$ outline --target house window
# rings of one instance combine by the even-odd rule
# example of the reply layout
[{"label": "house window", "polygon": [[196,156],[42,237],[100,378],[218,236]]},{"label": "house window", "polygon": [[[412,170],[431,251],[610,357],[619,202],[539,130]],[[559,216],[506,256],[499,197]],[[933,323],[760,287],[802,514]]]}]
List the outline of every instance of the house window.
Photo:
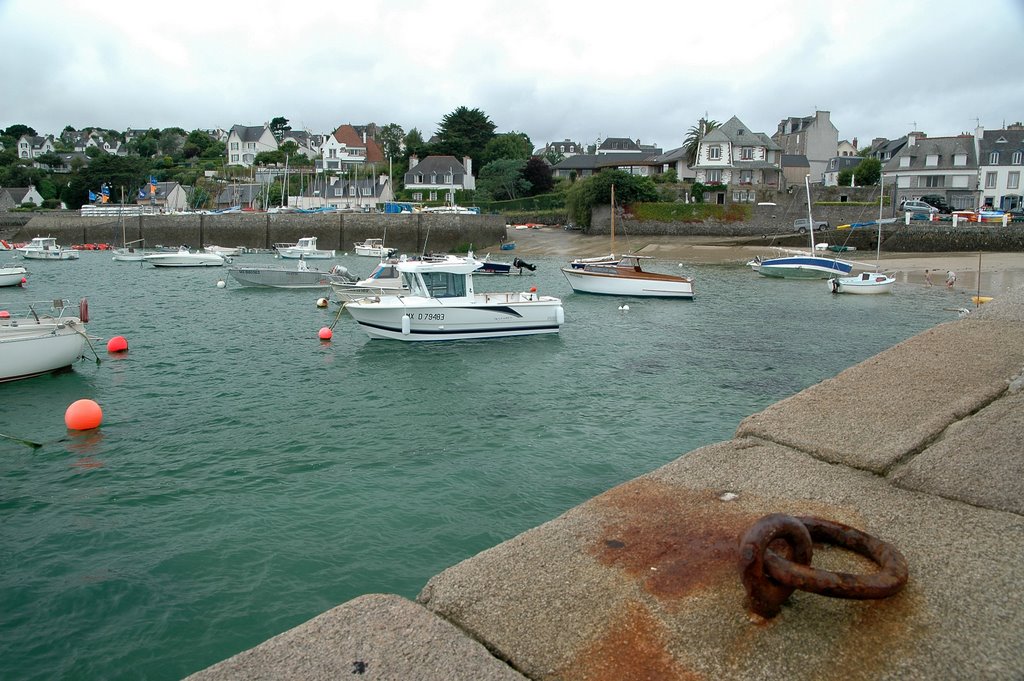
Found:
[{"label": "house window", "polygon": [[739,180],[740,184],[752,184],[753,178],[753,172],[750,170],[742,170],[740,174]]},{"label": "house window", "polygon": [[1016,165],[1020,165],[1022,162],[1022,157],[1024,157],[1024,152],[1017,151],[1012,154],[1012,164]]},{"label": "house window", "polygon": [[1009,189],[1018,189],[1020,180],[1020,172],[1018,171],[1008,172],[1007,187]]},{"label": "house window", "polygon": [[930,166],[933,167],[938,165],[939,157],[937,154],[930,154],[926,156],[926,166]]},{"label": "house window", "polygon": [[708,151],[708,160],[721,160],[721,146],[709,146]]},{"label": "house window", "polygon": [[232,151],[236,151],[240,148],[238,142],[232,142],[231,145],[231,149]]},{"label": "house window", "polygon": [[929,176],[925,178],[925,186],[929,188],[939,188],[944,186],[944,176]]},{"label": "house window", "polygon": [[453,176],[450,172],[445,175],[444,182],[446,184],[452,184],[453,182]]},{"label": "house window", "polygon": [[356,187],[350,185],[349,190],[349,196],[351,197],[355,197],[356,195]]},{"label": "house window", "polygon": [[721,183],[722,171],[716,169],[707,171],[707,182],[710,184],[716,184]]},{"label": "house window", "polygon": [[414,183],[418,184],[422,184],[423,182],[423,177],[422,173],[417,173],[414,177]]},{"label": "house window", "polygon": [[565,152],[565,148],[564,145],[560,145],[559,148],[559,152],[563,153]]},{"label": "house window", "polygon": [[437,192],[432,190],[429,194],[429,198],[428,200],[432,201],[436,201],[437,199]]},{"label": "house window", "polygon": [[996,188],[997,172],[987,172],[985,179],[985,189]]},{"label": "house window", "polygon": [[372,196],[372,193],[369,187],[362,187],[361,192],[362,196],[367,197]]},{"label": "house window", "polygon": [[422,192],[417,192],[413,193],[412,197],[414,201],[421,201],[423,200],[423,196]]},{"label": "house window", "polygon": [[233,163],[237,163],[239,159],[239,155],[237,154],[232,154],[231,156],[231,160]]},{"label": "house window", "polygon": [[955,154],[953,158],[953,166],[966,166],[967,162],[967,154]]},{"label": "house window", "polygon": [[899,162],[900,167],[905,168],[910,166],[911,160],[910,156],[904,156],[900,158],[900,164]]},{"label": "house window", "polygon": [[753,149],[750,147],[741,147],[741,160],[753,160]]},{"label": "house window", "polygon": [[999,152],[991,152],[989,156],[989,164],[994,165],[999,163]]}]

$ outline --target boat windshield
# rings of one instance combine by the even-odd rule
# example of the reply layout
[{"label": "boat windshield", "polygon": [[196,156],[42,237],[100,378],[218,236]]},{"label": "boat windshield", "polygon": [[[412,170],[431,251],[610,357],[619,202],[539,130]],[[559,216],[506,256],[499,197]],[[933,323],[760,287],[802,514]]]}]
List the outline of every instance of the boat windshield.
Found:
[{"label": "boat windshield", "polygon": [[418,275],[411,273],[404,273],[403,277],[412,294],[435,298],[465,297],[466,293],[466,275],[448,272],[424,272]]}]

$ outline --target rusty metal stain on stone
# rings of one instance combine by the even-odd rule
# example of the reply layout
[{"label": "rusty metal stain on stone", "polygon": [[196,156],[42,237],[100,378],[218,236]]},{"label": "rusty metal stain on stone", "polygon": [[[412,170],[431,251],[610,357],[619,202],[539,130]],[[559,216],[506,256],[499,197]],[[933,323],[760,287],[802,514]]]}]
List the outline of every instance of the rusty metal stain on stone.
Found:
[{"label": "rusty metal stain on stone", "polygon": [[681,666],[679,662],[667,649],[669,634],[641,603],[632,602],[627,604],[617,618],[589,645],[581,649],[569,668],[558,671],[557,678],[567,681],[699,681],[702,677],[698,674]]},{"label": "rusty metal stain on stone", "polygon": [[603,564],[617,567],[638,578],[649,593],[664,599],[678,598],[698,588],[705,588],[723,580],[736,581],[737,540],[743,531],[758,515],[741,511],[733,504],[724,504],[717,497],[719,490],[681,490],[651,479],[638,479],[606,492],[594,501],[622,513],[610,513],[609,521],[592,551]]}]

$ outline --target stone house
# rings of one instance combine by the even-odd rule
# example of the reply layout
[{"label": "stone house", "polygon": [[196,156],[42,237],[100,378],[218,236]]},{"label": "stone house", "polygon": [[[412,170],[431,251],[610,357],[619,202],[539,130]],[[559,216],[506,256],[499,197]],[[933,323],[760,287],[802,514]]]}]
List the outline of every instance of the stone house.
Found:
[{"label": "stone house", "polygon": [[966,134],[955,137],[941,137],[929,138],[919,131],[908,134],[906,144],[884,165],[882,174],[886,185],[896,187],[896,204],[905,200],[914,200],[926,195],[941,195],[953,209],[972,209],[979,205],[979,167],[974,135]]},{"label": "stone house", "polygon": [[734,115],[727,121],[704,136],[700,143],[694,168],[697,182],[707,185],[726,184],[726,191],[708,192],[705,201],[724,204],[727,198],[733,202],[756,202],[764,192],[782,189],[783,176],[781,170],[781,147],[764,133],[752,131]]},{"label": "stone house", "polygon": [[829,111],[816,111],[813,116],[786,118],[779,122],[777,132],[770,138],[780,147],[783,154],[792,155],[802,155],[806,157],[809,165],[809,172],[814,183],[820,181],[828,165],[829,159],[838,155],[838,130],[831,121]]},{"label": "stone house", "polygon": [[998,209],[1020,211],[1023,205],[1021,183],[1021,172],[1024,167],[1024,125],[1015,124],[1001,130],[986,130],[979,126],[976,131],[975,136],[978,148],[979,174],[981,197],[980,205],[987,205]]},{"label": "stone house", "polygon": [[23,204],[30,203],[38,207],[43,205],[43,198],[33,185],[23,188],[0,188],[0,211],[8,211],[15,208],[21,207]]}]

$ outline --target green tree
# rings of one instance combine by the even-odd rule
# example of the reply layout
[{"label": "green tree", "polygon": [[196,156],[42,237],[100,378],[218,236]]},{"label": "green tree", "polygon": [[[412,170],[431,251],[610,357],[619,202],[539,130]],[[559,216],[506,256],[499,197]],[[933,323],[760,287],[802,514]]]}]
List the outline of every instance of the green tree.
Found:
[{"label": "green tree", "polygon": [[403,141],[407,157],[412,155],[416,155],[423,159],[426,154],[427,145],[423,139],[422,134],[417,128],[412,128],[405,136]]},{"label": "green tree", "polygon": [[640,202],[653,202],[658,200],[657,187],[649,177],[635,176],[620,170],[607,170],[572,185],[566,195],[566,207],[572,221],[584,227],[591,225],[591,214],[594,207],[600,205],[610,205],[611,187],[615,185],[616,203],[619,206]]},{"label": "green tree", "polygon": [[532,144],[529,137],[524,133],[514,132],[495,135],[485,146],[479,160],[480,165],[485,165],[493,161],[503,159],[525,160],[529,159],[532,153]]},{"label": "green tree", "polygon": [[526,165],[526,161],[514,159],[500,159],[490,162],[480,170],[477,186],[494,200],[516,199],[526,194],[530,189],[530,183],[523,178],[522,172]]},{"label": "green tree", "polygon": [[264,166],[278,164],[284,164],[285,160],[285,153],[279,149],[277,150],[260,152],[255,155],[254,164]]},{"label": "green tree", "polygon": [[3,134],[16,140],[25,135],[36,136],[37,134],[33,128],[23,124],[15,124],[10,126],[3,131]]},{"label": "green tree", "polygon": [[697,124],[689,129],[683,141],[683,146],[686,156],[687,164],[692,167],[696,161],[701,141],[709,132],[721,126],[718,122],[701,117]]},{"label": "green tree", "polygon": [[376,138],[386,159],[395,159],[401,156],[403,145],[403,140],[405,133],[402,127],[395,123],[391,123],[382,127]]},{"label": "green tree", "polygon": [[529,195],[544,194],[550,192],[554,185],[554,181],[551,168],[545,160],[538,156],[531,156],[527,162],[522,172],[522,176],[531,186]]},{"label": "green tree", "polygon": [[481,159],[487,143],[493,138],[496,126],[485,113],[476,108],[470,109],[461,105],[443,118],[436,133],[439,140],[436,153],[452,155],[459,159],[466,157]]},{"label": "green tree", "polygon": [[38,163],[46,166],[50,169],[63,166],[63,161],[61,157],[55,153],[51,152],[40,155],[40,156],[35,159]]},{"label": "green tree", "polygon": [[291,130],[288,119],[279,116],[272,119],[269,124],[270,129],[275,138],[280,139],[283,135],[283,133]]},{"label": "green tree", "polygon": [[224,159],[226,152],[226,143],[222,141],[214,141],[199,155],[203,159]]},{"label": "green tree", "polygon": [[565,159],[565,155],[561,152],[557,150],[557,148],[550,145],[544,153],[543,158],[552,166],[556,165]]},{"label": "green tree", "polygon": [[847,168],[840,171],[837,176],[837,185],[841,187],[846,187],[851,185],[851,180],[853,177],[853,173],[852,169]]},{"label": "green tree", "polygon": [[855,167],[853,171],[855,179],[858,185],[863,186],[872,186],[878,184],[881,177],[881,163],[878,159],[872,158],[865,158]]}]

